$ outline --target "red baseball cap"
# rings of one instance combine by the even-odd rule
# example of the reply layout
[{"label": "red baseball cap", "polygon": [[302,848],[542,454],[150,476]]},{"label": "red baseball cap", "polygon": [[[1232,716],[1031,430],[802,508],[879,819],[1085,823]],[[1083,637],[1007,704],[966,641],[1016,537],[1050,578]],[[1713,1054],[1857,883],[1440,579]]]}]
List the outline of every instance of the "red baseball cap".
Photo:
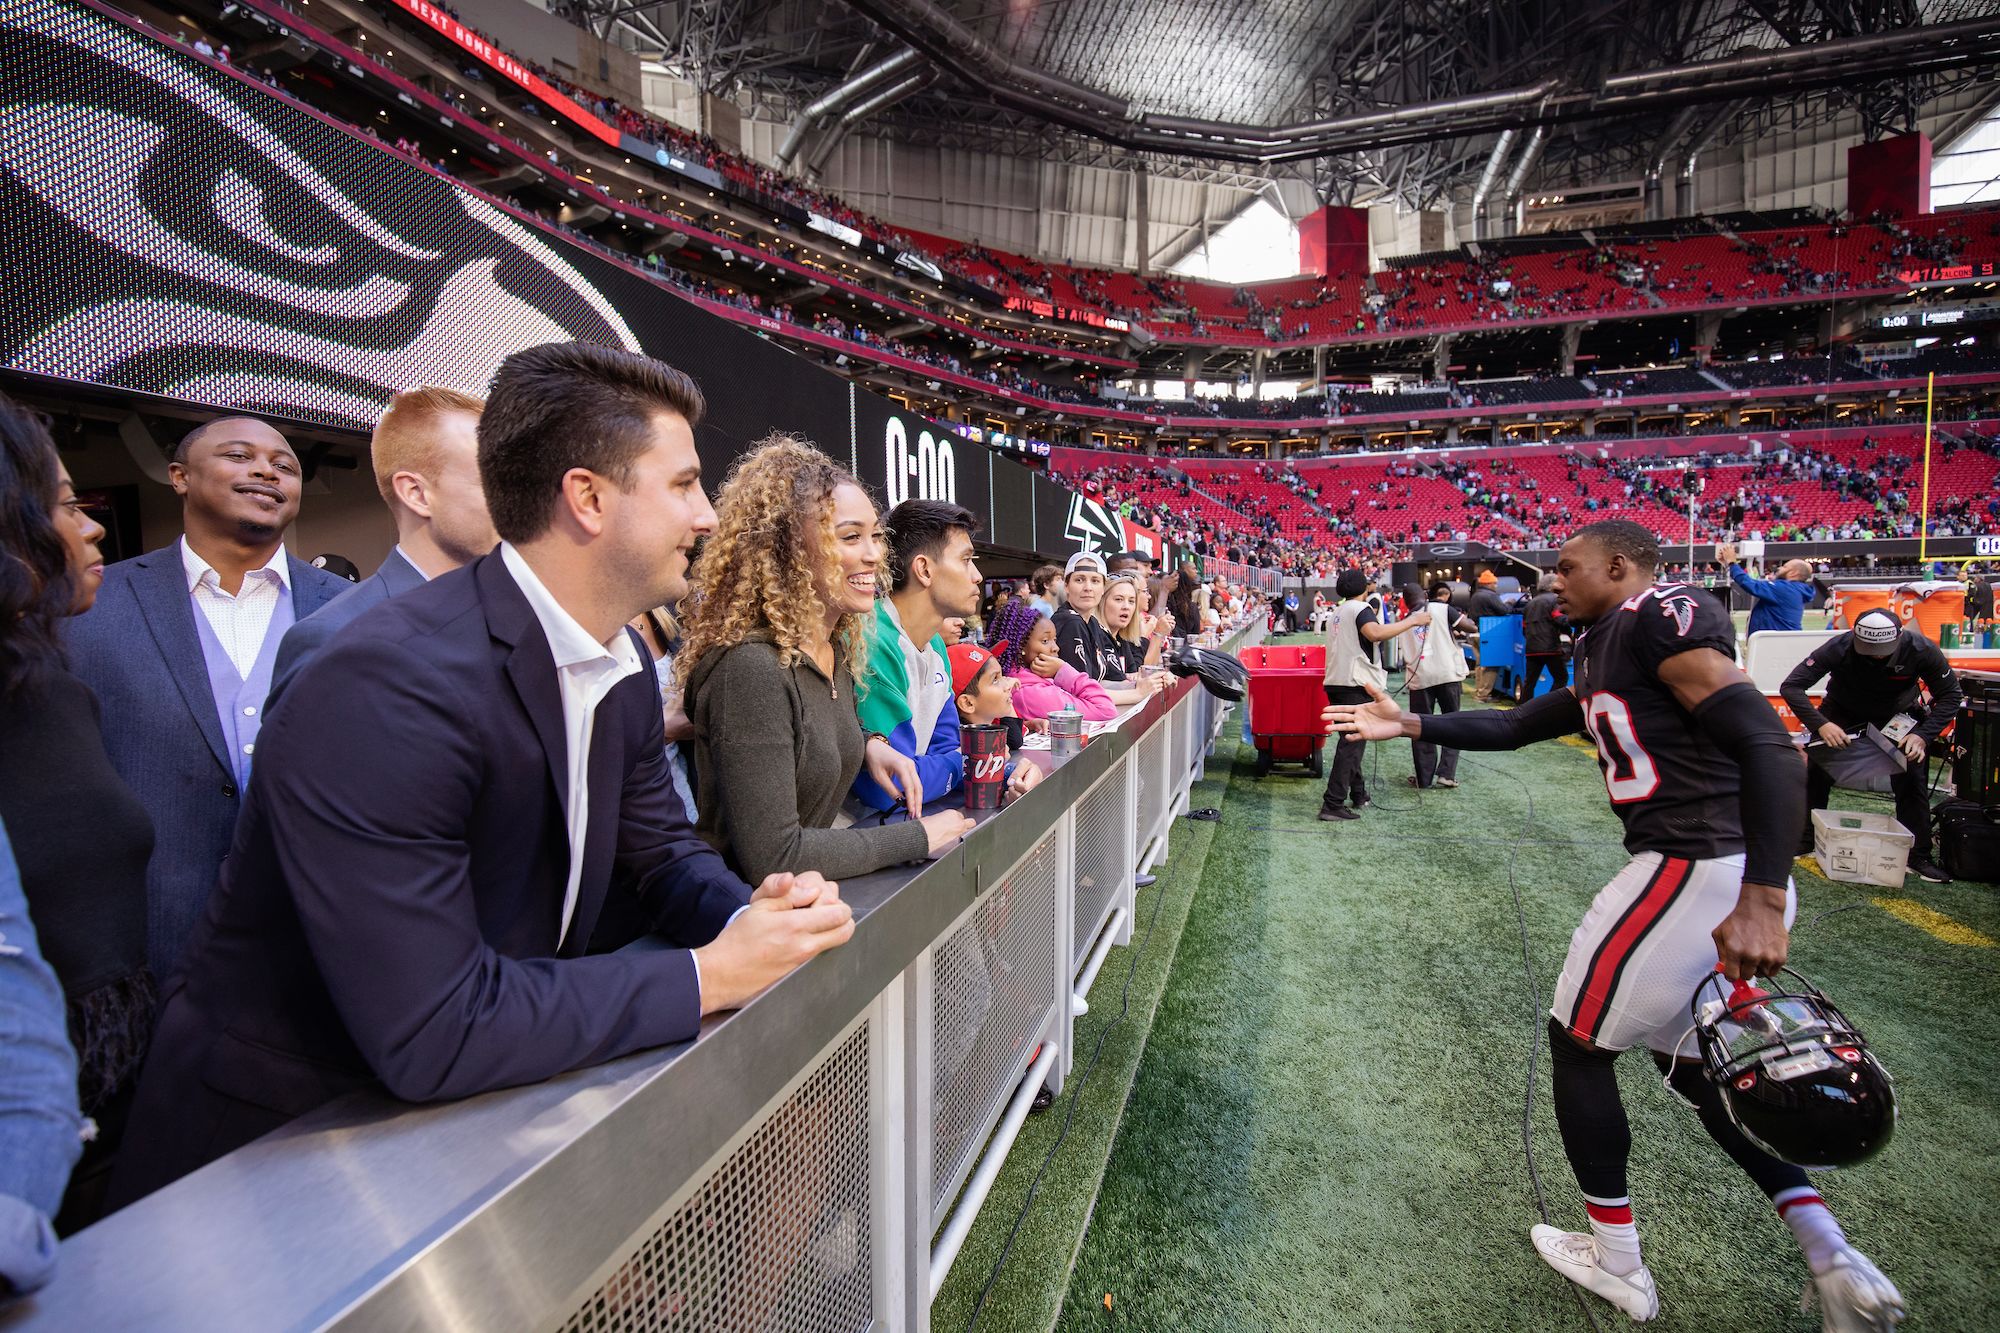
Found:
[{"label": "red baseball cap", "polygon": [[970,688],[984,664],[1004,653],[1009,645],[1004,640],[990,649],[969,642],[963,642],[948,647],[954,696],[964,693]]}]

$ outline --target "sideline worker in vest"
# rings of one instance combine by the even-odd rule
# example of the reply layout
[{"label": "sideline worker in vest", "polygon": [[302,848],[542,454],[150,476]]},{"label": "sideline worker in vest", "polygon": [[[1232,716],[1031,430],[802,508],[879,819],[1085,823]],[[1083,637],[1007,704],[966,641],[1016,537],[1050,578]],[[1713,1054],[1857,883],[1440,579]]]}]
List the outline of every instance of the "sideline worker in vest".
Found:
[{"label": "sideline worker in vest", "polygon": [[[1447,581],[1432,583],[1428,601],[1414,610],[1410,619],[1416,623],[1407,681],[1411,711],[1420,714],[1459,712],[1462,699],[1462,682],[1467,673],[1466,659],[1453,631],[1477,633],[1477,624],[1451,606],[1453,588]],[[1459,751],[1416,740],[1411,743],[1415,772],[1409,782],[1420,789],[1457,787],[1455,772]],[[1412,584],[1407,595],[1414,601],[1417,588]]]},{"label": "sideline worker in vest", "polygon": [[[1386,673],[1380,661],[1378,644],[1430,624],[1430,618],[1414,616],[1392,626],[1383,624],[1377,611],[1364,600],[1370,583],[1363,571],[1350,568],[1340,574],[1335,589],[1341,600],[1330,617],[1327,638],[1327,669],[1324,682],[1327,699],[1331,704],[1357,704],[1369,700],[1368,685],[1386,689]],[[1364,743],[1342,738],[1336,745],[1318,818],[1326,821],[1355,819],[1370,803],[1362,771]]]},{"label": "sideline worker in vest", "polygon": [[[1927,755],[1945,726],[1957,715],[1962,699],[1961,687],[1941,648],[1922,635],[1906,630],[1894,613],[1880,607],[1860,614],[1852,630],[1834,636],[1793,669],[1781,686],[1782,697],[1815,741],[1837,750],[1851,744],[1850,732],[1871,724],[1886,731],[1899,713],[1916,722],[1898,742],[1908,766],[1892,780],[1896,819],[1914,836],[1908,868],[1928,882],[1947,883],[1950,877],[1932,861]],[[1808,763],[1808,810],[1826,809],[1834,782],[1819,763]],[[1824,677],[1829,681],[1821,706],[1815,708],[1806,692]],[[1801,836],[1801,853],[1812,850],[1810,822]],[[1920,683],[1932,696],[1928,711],[1918,703]]]}]

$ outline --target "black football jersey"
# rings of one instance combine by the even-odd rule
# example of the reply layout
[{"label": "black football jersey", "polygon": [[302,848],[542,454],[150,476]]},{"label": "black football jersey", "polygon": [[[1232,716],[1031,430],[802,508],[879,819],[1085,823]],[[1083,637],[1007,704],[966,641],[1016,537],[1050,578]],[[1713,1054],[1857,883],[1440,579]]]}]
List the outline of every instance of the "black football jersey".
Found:
[{"label": "black football jersey", "polygon": [[1740,775],[1733,760],[1712,746],[1657,673],[1661,663],[1680,652],[1707,647],[1734,659],[1734,627],[1724,608],[1708,592],[1682,584],[1660,584],[1630,599],[1585,630],[1577,645],[1574,691],[1594,742],[1613,809],[1625,824],[1625,848],[1703,860],[1745,851],[1739,804]]}]

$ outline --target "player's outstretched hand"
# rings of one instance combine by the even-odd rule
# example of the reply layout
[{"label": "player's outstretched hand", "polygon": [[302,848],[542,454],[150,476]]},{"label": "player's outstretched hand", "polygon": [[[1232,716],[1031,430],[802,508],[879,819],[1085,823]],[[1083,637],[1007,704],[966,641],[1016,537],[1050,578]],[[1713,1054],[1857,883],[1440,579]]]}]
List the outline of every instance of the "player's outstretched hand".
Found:
[{"label": "player's outstretched hand", "polygon": [[1329,705],[1322,713],[1322,721],[1330,731],[1353,740],[1388,740],[1402,737],[1405,714],[1389,695],[1376,686],[1368,685],[1367,689],[1372,701],[1365,705]]},{"label": "player's outstretched hand", "polygon": [[1745,882],[1735,909],[1712,931],[1723,972],[1733,982],[1757,976],[1773,976],[1788,958],[1788,935],[1784,920],[1786,893],[1782,887]]}]

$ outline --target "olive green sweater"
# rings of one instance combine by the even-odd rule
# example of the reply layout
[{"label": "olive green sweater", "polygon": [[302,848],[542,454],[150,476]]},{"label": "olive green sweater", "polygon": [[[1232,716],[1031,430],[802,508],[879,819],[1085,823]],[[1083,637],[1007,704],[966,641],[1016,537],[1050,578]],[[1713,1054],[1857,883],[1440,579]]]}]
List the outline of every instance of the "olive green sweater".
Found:
[{"label": "olive green sweater", "polygon": [[691,748],[697,773],[698,831],[753,886],[772,873],[814,870],[835,880],[926,857],[929,841],[922,825],[913,821],[835,829],[833,823],[865,758],[866,738],[859,725],[853,681],[839,656],[831,680],[806,656],[782,667],[774,643],[755,638],[705,655],[685,684],[685,707],[695,732]]}]

